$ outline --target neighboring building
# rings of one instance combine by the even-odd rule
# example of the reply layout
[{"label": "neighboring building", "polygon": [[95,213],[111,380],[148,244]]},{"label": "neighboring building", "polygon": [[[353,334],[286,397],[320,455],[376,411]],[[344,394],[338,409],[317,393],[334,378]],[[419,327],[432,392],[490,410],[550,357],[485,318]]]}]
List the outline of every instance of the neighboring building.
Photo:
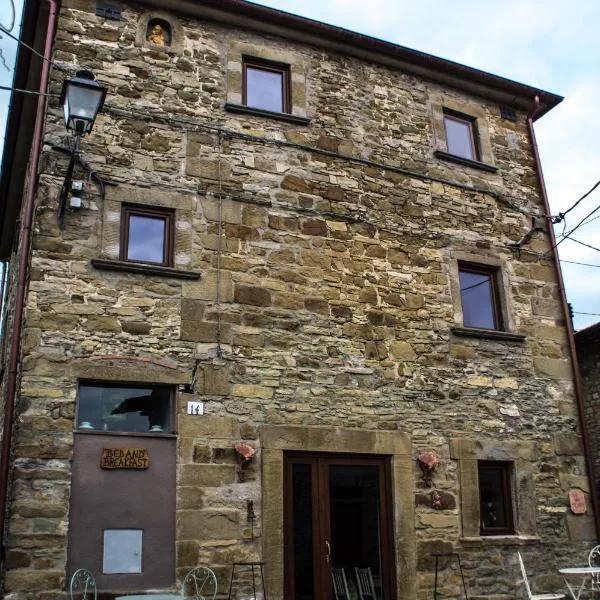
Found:
[{"label": "neighboring building", "polygon": [[[92,568],[102,591],[175,590],[187,569],[199,563],[213,567],[225,593],[233,561],[264,561],[268,598],[322,599],[331,596],[331,567],[370,567],[382,599],[430,597],[434,581],[432,552],[460,552],[470,596],[500,598],[522,593],[515,554],[520,550],[540,592],[563,586],[555,568],[582,564],[597,534],[568,340],[570,335],[550,236],[532,136],[532,122],[561,101],[558,96],[406,48],[238,0],[141,1],[110,6],[88,0],[64,0],[54,33],[44,4],[28,0],[22,38],[42,51],[47,29],[54,41],[43,146],[35,145],[35,97],[13,96],[0,195],[1,259],[10,261],[6,346],[22,342],[18,375],[5,359],[2,388],[8,432],[14,422],[5,532],[5,597],[12,600],[59,599],[76,567]],[[68,141],[57,96],[66,73],[88,68],[110,91],[92,134],[84,138],[74,179],[85,181],[81,210],[67,209],[62,230],[57,223],[58,196],[66,174]],[[21,51],[15,87],[37,89],[43,60]],[[438,591],[448,598],[463,594],[455,563],[443,559]],[[19,336],[19,278],[27,277],[25,319]],[[584,491],[585,515],[569,509],[569,491]],[[26,209],[28,197],[36,201],[30,253]],[[41,149],[38,182],[27,157]],[[528,239],[533,217],[545,227]],[[238,597],[249,597],[245,570]]]},{"label": "neighboring building", "polygon": [[600,376],[600,322],[576,332],[575,338],[577,354],[583,389],[586,422],[589,429],[589,434],[592,458],[593,481],[597,491],[600,486]]}]

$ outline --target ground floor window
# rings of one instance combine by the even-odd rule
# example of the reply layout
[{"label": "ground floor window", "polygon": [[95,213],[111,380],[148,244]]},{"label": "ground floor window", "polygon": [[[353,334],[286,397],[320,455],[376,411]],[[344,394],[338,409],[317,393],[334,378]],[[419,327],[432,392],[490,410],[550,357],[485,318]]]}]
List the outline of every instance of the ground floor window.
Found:
[{"label": "ground floor window", "polygon": [[132,384],[114,384],[89,382],[80,382],[78,395],[77,428],[81,430],[91,430],[111,432],[133,432],[171,433],[173,429],[173,387],[167,386]]},{"label": "ground floor window", "polygon": [[514,526],[512,504],[512,488],[511,484],[513,467],[512,462],[488,461],[478,461],[480,511],[481,525],[480,532],[482,536],[513,534],[515,530]]}]

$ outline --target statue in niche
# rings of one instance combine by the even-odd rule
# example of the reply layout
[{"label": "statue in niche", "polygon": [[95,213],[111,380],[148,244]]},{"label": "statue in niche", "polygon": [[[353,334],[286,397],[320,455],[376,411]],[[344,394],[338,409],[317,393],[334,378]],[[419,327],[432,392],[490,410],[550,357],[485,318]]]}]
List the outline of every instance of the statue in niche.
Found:
[{"label": "statue in niche", "polygon": [[166,29],[160,24],[156,22],[150,26],[147,36],[147,41],[155,45],[164,46],[168,44],[168,32],[164,30]]}]

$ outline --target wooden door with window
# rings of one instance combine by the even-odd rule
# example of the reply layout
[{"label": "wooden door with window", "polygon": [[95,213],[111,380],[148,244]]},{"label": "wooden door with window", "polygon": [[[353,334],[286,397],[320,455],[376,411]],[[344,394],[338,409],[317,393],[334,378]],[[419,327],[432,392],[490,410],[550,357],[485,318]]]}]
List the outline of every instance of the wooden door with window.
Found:
[{"label": "wooden door with window", "polygon": [[351,597],[356,589],[355,568],[370,569],[378,599],[389,600],[395,599],[394,560],[392,548],[393,527],[391,509],[390,460],[385,457],[360,457],[348,455],[326,454],[290,453],[285,456],[284,530],[285,550],[285,600],[332,600],[332,569],[344,569]]}]

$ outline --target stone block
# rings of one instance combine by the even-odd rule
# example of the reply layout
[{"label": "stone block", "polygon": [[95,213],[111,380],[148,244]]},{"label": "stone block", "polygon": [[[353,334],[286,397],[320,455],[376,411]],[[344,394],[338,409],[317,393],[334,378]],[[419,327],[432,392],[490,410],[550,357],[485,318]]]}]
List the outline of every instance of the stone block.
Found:
[{"label": "stone block", "polygon": [[[435,568],[435,558],[430,555],[433,553],[448,553],[453,552],[454,548],[451,542],[444,540],[435,540],[419,541],[417,543],[417,569],[420,571],[433,571]],[[453,560],[449,557],[442,557],[438,563],[438,567],[443,570],[447,567],[450,560]]]},{"label": "stone block", "polygon": [[217,447],[212,449],[212,461],[217,464],[236,464],[236,453],[234,447],[227,447]]},{"label": "stone block", "polygon": [[342,319],[347,320],[352,320],[352,310],[350,307],[342,305],[337,305],[331,304],[331,312],[332,316]]},{"label": "stone block", "polygon": [[230,391],[230,375],[228,366],[224,366],[209,364],[202,364],[198,366],[197,375],[197,385],[198,393],[209,395],[228,395]]},{"label": "stone block", "polygon": [[302,296],[298,294],[292,293],[281,292],[277,292],[273,298],[273,306],[280,308],[291,310],[301,310],[304,306],[304,301]]},{"label": "stone block", "polygon": [[180,466],[180,485],[185,486],[210,487],[219,487],[223,485],[231,485],[235,480],[235,474],[236,470],[234,466],[215,464],[191,464]]},{"label": "stone block", "polygon": [[145,335],[149,334],[152,326],[150,322],[144,321],[125,321],[121,320],[121,327],[124,332],[129,333],[133,335]]},{"label": "stone block", "polygon": [[[181,340],[185,341],[200,342],[216,342],[218,335],[219,326],[217,322],[197,321],[192,321],[182,320],[181,325]],[[221,341],[225,343],[229,343],[231,338],[231,326],[226,323],[221,323],[220,327]]]},{"label": "stone block", "polygon": [[280,186],[284,189],[296,192],[308,193],[312,193],[312,187],[311,183],[300,177],[293,175],[285,175],[282,180]]},{"label": "stone block", "polygon": [[574,433],[558,433],[554,435],[554,449],[556,454],[560,456],[583,456],[583,444],[582,437]]},{"label": "stone block", "polygon": [[280,215],[269,214],[268,219],[268,226],[272,229],[283,231],[298,231],[298,220],[296,217],[292,217]]},{"label": "stone block", "polygon": [[308,219],[302,222],[302,231],[305,235],[316,236],[327,236],[328,229],[326,221],[319,219]]},{"label": "stone block", "polygon": [[214,181],[225,181],[231,179],[231,166],[227,160],[223,159],[218,159],[214,160],[210,159],[193,157],[187,157],[186,162],[186,175]]},{"label": "stone block", "polygon": [[22,550],[18,549],[7,550],[6,562],[5,567],[7,570],[22,569],[29,567],[31,564],[31,558],[30,554]]},{"label": "stone block", "polygon": [[57,504],[50,502],[39,502],[30,499],[28,500],[20,500],[13,502],[12,507],[13,512],[25,518],[57,518],[64,517],[67,513],[67,508],[65,504]]},{"label": "stone block", "polygon": [[[571,488],[578,488],[589,494],[590,490],[589,481],[587,475],[575,475],[570,473],[560,472],[559,477],[561,488],[565,493],[565,503],[569,503],[566,494]],[[589,498],[587,498],[588,502]]]},{"label": "stone block", "polygon": [[408,342],[398,341],[393,341],[390,346],[390,352],[392,356],[396,359],[400,361],[412,361],[416,359],[416,355],[412,347]]},{"label": "stone block", "polygon": [[183,437],[191,437],[211,439],[229,439],[238,437],[239,431],[237,420],[231,417],[204,416],[186,415],[179,415],[179,435]]},{"label": "stone block", "polygon": [[250,331],[238,328],[233,330],[232,339],[232,345],[236,346],[255,347],[262,347],[264,344],[264,334],[260,330]]},{"label": "stone block", "polygon": [[[457,506],[456,497],[454,494],[441,490],[435,490],[439,494],[441,501],[441,508],[437,510],[454,510]],[[424,493],[426,492],[420,492],[415,495],[415,506],[418,507],[433,508],[432,492]]]},{"label": "stone block", "polygon": [[61,589],[64,583],[65,575],[63,570],[37,569],[18,569],[9,571],[5,574],[4,587],[5,592],[25,592],[32,593],[52,589]]},{"label": "stone block", "polygon": [[200,546],[197,541],[189,540],[177,542],[176,551],[176,561],[178,566],[191,568],[195,566],[199,563],[199,552]]},{"label": "stone block", "polygon": [[257,429],[253,426],[246,423],[240,424],[240,435],[243,440],[252,440],[257,438],[258,434]]},{"label": "stone block", "polygon": [[187,320],[200,321],[204,319],[205,303],[197,299],[187,298],[181,298],[181,307],[180,312],[182,320]]},{"label": "stone block", "polygon": [[546,376],[557,379],[572,379],[573,376],[571,364],[570,360],[536,357],[538,358],[534,358],[534,364],[536,375],[541,376]]},{"label": "stone block", "polygon": [[317,298],[305,298],[304,303],[305,308],[310,312],[325,315],[329,315],[329,303],[325,300]]},{"label": "stone block", "polygon": [[[217,296],[217,275],[216,271],[209,271],[205,273],[200,281],[186,282],[182,283],[182,294],[183,298],[188,299],[215,301]],[[220,302],[231,302],[233,299],[233,285],[231,272],[227,271],[221,271],[219,279]]]},{"label": "stone block", "polygon": [[[580,515],[567,514],[567,527],[569,539],[573,541],[580,541],[597,542],[594,520],[590,512]],[[587,506],[589,507],[589,495],[586,495]]]},{"label": "stone block", "polygon": [[268,399],[272,398],[274,392],[273,388],[250,384],[233,384],[231,391],[231,396],[238,396],[247,398]]},{"label": "stone block", "polygon": [[227,509],[204,509],[202,510],[178,510],[176,518],[177,539],[182,540],[191,539],[199,542],[215,540],[237,540],[240,535],[240,515],[238,511]]},{"label": "stone block", "polygon": [[201,202],[204,217],[209,221],[218,222],[220,217],[223,223],[227,223],[238,224],[242,223],[242,205],[238,202],[228,199],[223,199],[221,202],[221,206],[219,209],[219,202],[217,198],[202,197]]},{"label": "stone block", "polygon": [[418,519],[421,525],[433,529],[439,529],[458,528],[459,522],[458,515],[446,514],[442,512],[438,512],[434,513],[425,513],[418,515]]},{"label": "stone block", "polygon": [[179,485],[177,488],[177,509],[200,509],[204,507],[204,496],[205,492],[204,488],[196,486],[183,486]]},{"label": "stone block", "polygon": [[211,448],[207,445],[202,445],[198,444],[193,446],[193,463],[211,463]]},{"label": "stone block", "polygon": [[259,287],[236,284],[234,296],[235,301],[241,304],[244,304],[256,306],[271,306],[271,293],[266,289]]}]

